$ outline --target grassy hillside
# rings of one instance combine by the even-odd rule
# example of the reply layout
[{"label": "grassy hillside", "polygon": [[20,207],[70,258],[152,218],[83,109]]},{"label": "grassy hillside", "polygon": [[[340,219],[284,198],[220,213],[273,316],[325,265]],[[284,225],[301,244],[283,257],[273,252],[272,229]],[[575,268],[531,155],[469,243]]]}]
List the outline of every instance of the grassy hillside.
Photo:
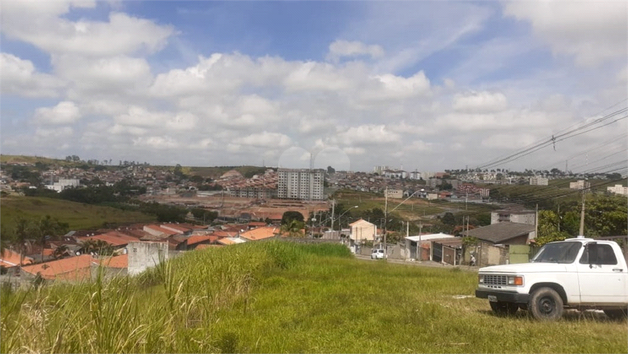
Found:
[{"label": "grassy hillside", "polygon": [[3,197],[0,202],[0,219],[4,226],[11,228],[17,217],[21,216],[27,219],[38,219],[46,215],[56,218],[61,222],[69,223],[70,229],[86,229],[102,227],[105,222],[110,223],[123,223],[146,222],[155,221],[154,217],[143,213],[131,211],[125,211],[109,207],[91,205],[79,203],[58,199],[54,199],[39,197],[19,197],[12,196],[8,197]]},{"label": "grassy hillside", "polygon": [[0,154],[0,163],[25,163],[34,164],[38,162],[46,164],[68,165],[73,164],[64,160],[45,157],[36,156],[16,155],[10,155]]},{"label": "grassy hillside", "polygon": [[303,245],[274,241],[190,252],[136,278],[117,278],[113,281],[46,287],[27,293],[12,293],[3,289],[1,307],[3,336],[0,348],[2,353],[21,352],[169,352],[278,353],[317,352],[358,353],[397,352],[419,353],[518,352],[552,353],[561,352],[626,352],[625,323],[613,322],[605,317],[570,313],[563,320],[553,323],[538,322],[530,319],[522,312],[511,318],[497,317],[492,314],[487,303],[472,296],[476,280],[475,274],[457,269],[428,268],[353,259],[345,247],[338,245]]}]

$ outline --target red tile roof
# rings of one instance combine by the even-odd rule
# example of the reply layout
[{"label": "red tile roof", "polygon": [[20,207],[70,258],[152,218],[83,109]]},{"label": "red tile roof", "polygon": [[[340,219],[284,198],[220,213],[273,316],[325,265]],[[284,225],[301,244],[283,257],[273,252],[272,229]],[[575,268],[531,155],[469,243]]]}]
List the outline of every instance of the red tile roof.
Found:
[{"label": "red tile roof", "polygon": [[135,237],[129,236],[116,231],[112,231],[107,233],[88,237],[82,237],[78,239],[82,242],[91,239],[101,240],[106,242],[115,247],[121,247],[126,245],[131,242],[136,242],[139,240]]},{"label": "red tile roof", "polygon": [[100,260],[100,264],[104,266],[104,267],[115,268],[127,268],[128,266],[128,255],[126,254],[110,257],[108,257]]},{"label": "red tile roof", "polygon": [[204,242],[212,243],[218,240],[218,236],[213,236],[197,235],[193,235],[188,238],[187,241],[188,246]]},{"label": "red tile roof", "polygon": [[270,238],[275,236],[275,234],[279,232],[279,229],[275,227],[258,227],[260,228],[253,229],[240,234],[241,237],[250,240],[258,240]]},{"label": "red tile roof", "polygon": [[[9,249],[5,249],[0,256],[0,266],[7,268],[12,267],[19,265],[20,259],[20,253],[16,252]],[[32,263],[33,259],[29,257],[24,257],[22,263],[23,265]]]},{"label": "red tile roof", "polygon": [[22,267],[22,270],[33,275],[40,273],[44,279],[71,280],[81,280],[90,278],[91,274],[91,270],[90,269],[93,259],[90,255],[82,255],[80,256],[72,257],[59,260],[53,261]]}]

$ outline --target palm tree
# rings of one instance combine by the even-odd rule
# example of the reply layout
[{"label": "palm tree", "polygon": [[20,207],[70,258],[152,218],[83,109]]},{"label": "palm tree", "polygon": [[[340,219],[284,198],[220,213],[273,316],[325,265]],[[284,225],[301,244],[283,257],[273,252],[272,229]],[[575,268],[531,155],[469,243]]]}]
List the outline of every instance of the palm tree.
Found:
[{"label": "palm tree", "polygon": [[94,252],[100,255],[113,255],[114,251],[113,247],[105,241],[97,239],[88,239],[82,242],[83,251],[86,253],[90,253]]},{"label": "palm tree", "polygon": [[24,256],[26,245],[27,238],[30,232],[30,222],[22,217],[17,217],[14,233],[15,239],[15,246],[20,255],[20,259],[19,266],[21,267],[23,263]]},{"label": "palm tree", "polygon": [[282,233],[288,233],[289,237],[303,237],[305,236],[302,230],[304,227],[304,222],[303,222],[296,220],[291,220],[290,222],[283,225],[282,225],[281,229]]},{"label": "palm tree", "polygon": [[58,259],[62,258],[69,249],[66,245],[60,245],[55,249],[53,253],[53,257],[56,259]]}]

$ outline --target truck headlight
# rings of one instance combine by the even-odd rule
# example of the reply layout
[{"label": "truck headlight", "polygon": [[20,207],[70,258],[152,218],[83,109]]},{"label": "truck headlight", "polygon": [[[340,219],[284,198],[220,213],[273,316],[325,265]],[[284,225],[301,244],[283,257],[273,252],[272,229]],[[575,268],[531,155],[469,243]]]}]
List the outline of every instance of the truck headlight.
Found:
[{"label": "truck headlight", "polygon": [[478,275],[478,282],[479,284],[483,284],[484,282],[484,275]]},{"label": "truck headlight", "polygon": [[508,285],[522,286],[523,284],[523,277],[521,276],[508,276]]}]

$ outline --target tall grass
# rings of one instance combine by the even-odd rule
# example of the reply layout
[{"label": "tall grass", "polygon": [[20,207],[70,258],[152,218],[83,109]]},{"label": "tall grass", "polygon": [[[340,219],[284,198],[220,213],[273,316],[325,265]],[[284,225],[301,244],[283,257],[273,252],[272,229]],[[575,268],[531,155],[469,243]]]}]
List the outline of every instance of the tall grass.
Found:
[{"label": "tall grass", "polygon": [[186,352],[438,352],[627,352],[625,323],[608,321],[602,316],[571,314],[557,323],[541,323],[531,320],[523,313],[511,318],[494,317],[489,311],[487,302],[470,297],[475,286],[475,275],[469,272],[398,265],[381,262],[366,262],[353,259],[345,247],[337,245],[306,245],[272,241],[190,252],[161,264],[139,276],[106,279],[101,271],[93,281],[75,285],[62,284],[15,292],[3,288],[1,295],[1,353],[46,352],[82,353],[155,352],[181,353]]}]

